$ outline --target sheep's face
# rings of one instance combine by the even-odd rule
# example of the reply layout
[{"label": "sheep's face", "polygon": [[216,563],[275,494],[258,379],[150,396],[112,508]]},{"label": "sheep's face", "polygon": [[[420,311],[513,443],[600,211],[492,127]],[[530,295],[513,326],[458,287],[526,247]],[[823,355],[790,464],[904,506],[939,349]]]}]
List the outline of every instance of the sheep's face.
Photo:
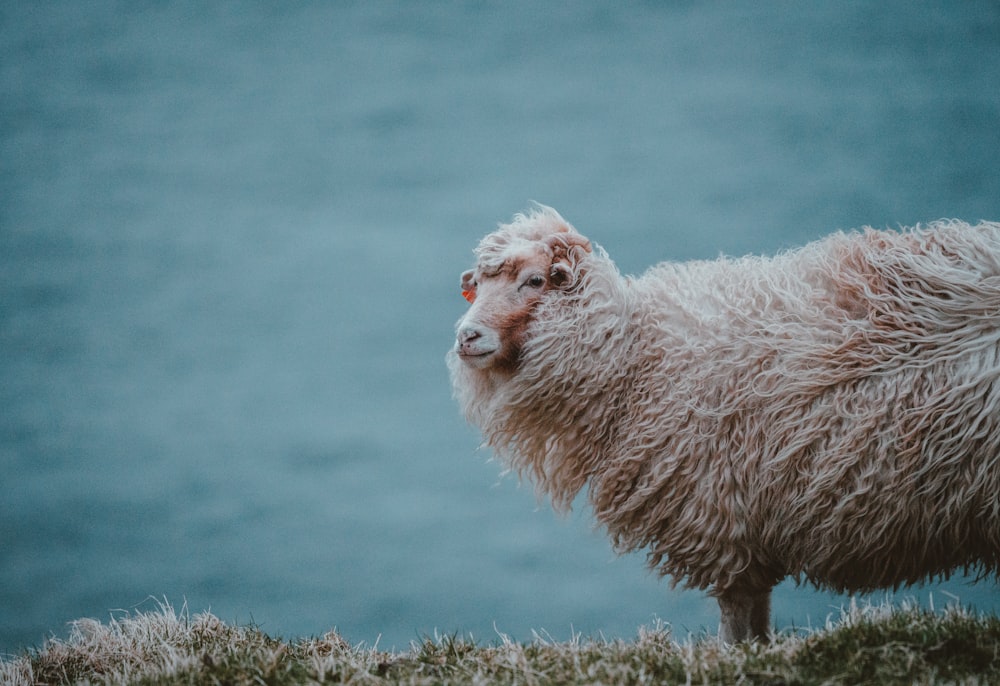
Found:
[{"label": "sheep's face", "polygon": [[515,240],[508,243],[500,254],[481,259],[478,268],[462,273],[461,284],[463,294],[472,305],[458,324],[454,351],[464,363],[476,369],[509,372],[516,369],[537,304],[554,292],[569,289],[578,279],[580,258],[591,250],[589,241],[567,228],[560,232],[540,240]]}]

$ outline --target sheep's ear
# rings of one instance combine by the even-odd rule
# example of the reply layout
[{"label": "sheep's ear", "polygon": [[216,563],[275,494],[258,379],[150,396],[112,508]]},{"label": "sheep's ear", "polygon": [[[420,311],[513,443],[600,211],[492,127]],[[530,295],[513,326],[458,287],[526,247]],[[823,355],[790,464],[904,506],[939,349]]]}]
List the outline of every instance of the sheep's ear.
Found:
[{"label": "sheep's ear", "polygon": [[578,265],[581,260],[592,251],[590,241],[575,232],[561,232],[552,235],[546,239],[546,243],[552,254],[552,265],[550,269],[550,284],[557,288],[564,288],[573,284],[580,272]]},{"label": "sheep's ear", "polygon": [[474,278],[474,270],[467,270],[461,274],[461,289],[463,297],[470,303],[475,302],[476,286]]},{"label": "sheep's ear", "polygon": [[555,262],[551,267],[549,277],[549,283],[554,288],[562,288],[567,286],[572,283],[574,277],[573,272],[567,265],[561,262]]},{"label": "sheep's ear", "polygon": [[568,261],[575,264],[583,255],[592,252],[590,241],[580,234],[569,231],[553,233],[544,240],[546,244],[552,252],[554,260],[561,261]]}]

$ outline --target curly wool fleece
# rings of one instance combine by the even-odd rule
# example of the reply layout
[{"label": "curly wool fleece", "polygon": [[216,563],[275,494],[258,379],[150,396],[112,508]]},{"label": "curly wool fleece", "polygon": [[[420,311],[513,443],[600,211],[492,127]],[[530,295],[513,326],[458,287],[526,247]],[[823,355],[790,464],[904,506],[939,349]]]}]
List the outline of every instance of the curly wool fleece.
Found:
[{"label": "curly wool fleece", "polygon": [[[646,550],[650,565],[688,587],[712,588],[713,595],[764,596],[786,575],[841,591],[860,592],[912,583],[960,569],[997,574],[1000,557],[1000,223],[944,221],[908,230],[840,233],[778,256],[659,264],[637,278],[623,278],[602,249],[576,252],[570,287],[548,290],[533,308],[515,370],[472,369],[451,352],[448,358],[454,392],[468,421],[478,426],[496,455],[564,509],[586,485],[593,510],[619,552]],[[485,237],[477,252],[481,263],[502,261],[504,246],[540,238],[539,226],[564,223],[552,209],[542,207]],[[747,637],[748,628],[731,628],[735,638]]]}]

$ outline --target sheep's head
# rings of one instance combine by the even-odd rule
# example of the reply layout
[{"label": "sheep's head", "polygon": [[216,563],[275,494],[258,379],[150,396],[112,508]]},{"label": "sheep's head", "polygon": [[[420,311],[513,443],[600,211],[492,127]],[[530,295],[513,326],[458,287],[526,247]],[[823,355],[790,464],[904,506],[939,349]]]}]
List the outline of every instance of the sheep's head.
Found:
[{"label": "sheep's head", "polygon": [[463,362],[475,369],[509,371],[516,369],[537,304],[555,292],[565,291],[575,286],[581,273],[581,262],[591,251],[590,242],[579,234],[552,209],[540,206],[528,215],[517,215],[512,223],[485,237],[476,250],[477,267],[462,274],[460,289],[472,306],[457,325],[455,352]]}]

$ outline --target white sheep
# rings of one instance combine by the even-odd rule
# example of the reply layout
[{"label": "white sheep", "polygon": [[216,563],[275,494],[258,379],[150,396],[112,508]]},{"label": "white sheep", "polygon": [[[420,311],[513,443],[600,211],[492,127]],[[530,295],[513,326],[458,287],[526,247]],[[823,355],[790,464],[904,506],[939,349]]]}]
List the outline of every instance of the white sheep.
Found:
[{"label": "white sheep", "polygon": [[592,509],[619,552],[646,550],[650,566],[691,588],[711,589],[721,608],[720,638],[728,642],[769,635],[771,589],[786,576],[843,592],[864,592],[948,576],[957,569],[995,576],[1000,568],[1000,223],[939,222],[909,230],[841,233],[771,258],[755,257],[659,264],[637,278],[623,278],[602,249],[593,246],[552,209],[540,206],[481,240],[475,269],[462,274],[462,291],[473,304],[457,324],[457,341],[447,356],[454,392],[464,414],[506,466],[529,478],[563,510],[586,484]]}]

